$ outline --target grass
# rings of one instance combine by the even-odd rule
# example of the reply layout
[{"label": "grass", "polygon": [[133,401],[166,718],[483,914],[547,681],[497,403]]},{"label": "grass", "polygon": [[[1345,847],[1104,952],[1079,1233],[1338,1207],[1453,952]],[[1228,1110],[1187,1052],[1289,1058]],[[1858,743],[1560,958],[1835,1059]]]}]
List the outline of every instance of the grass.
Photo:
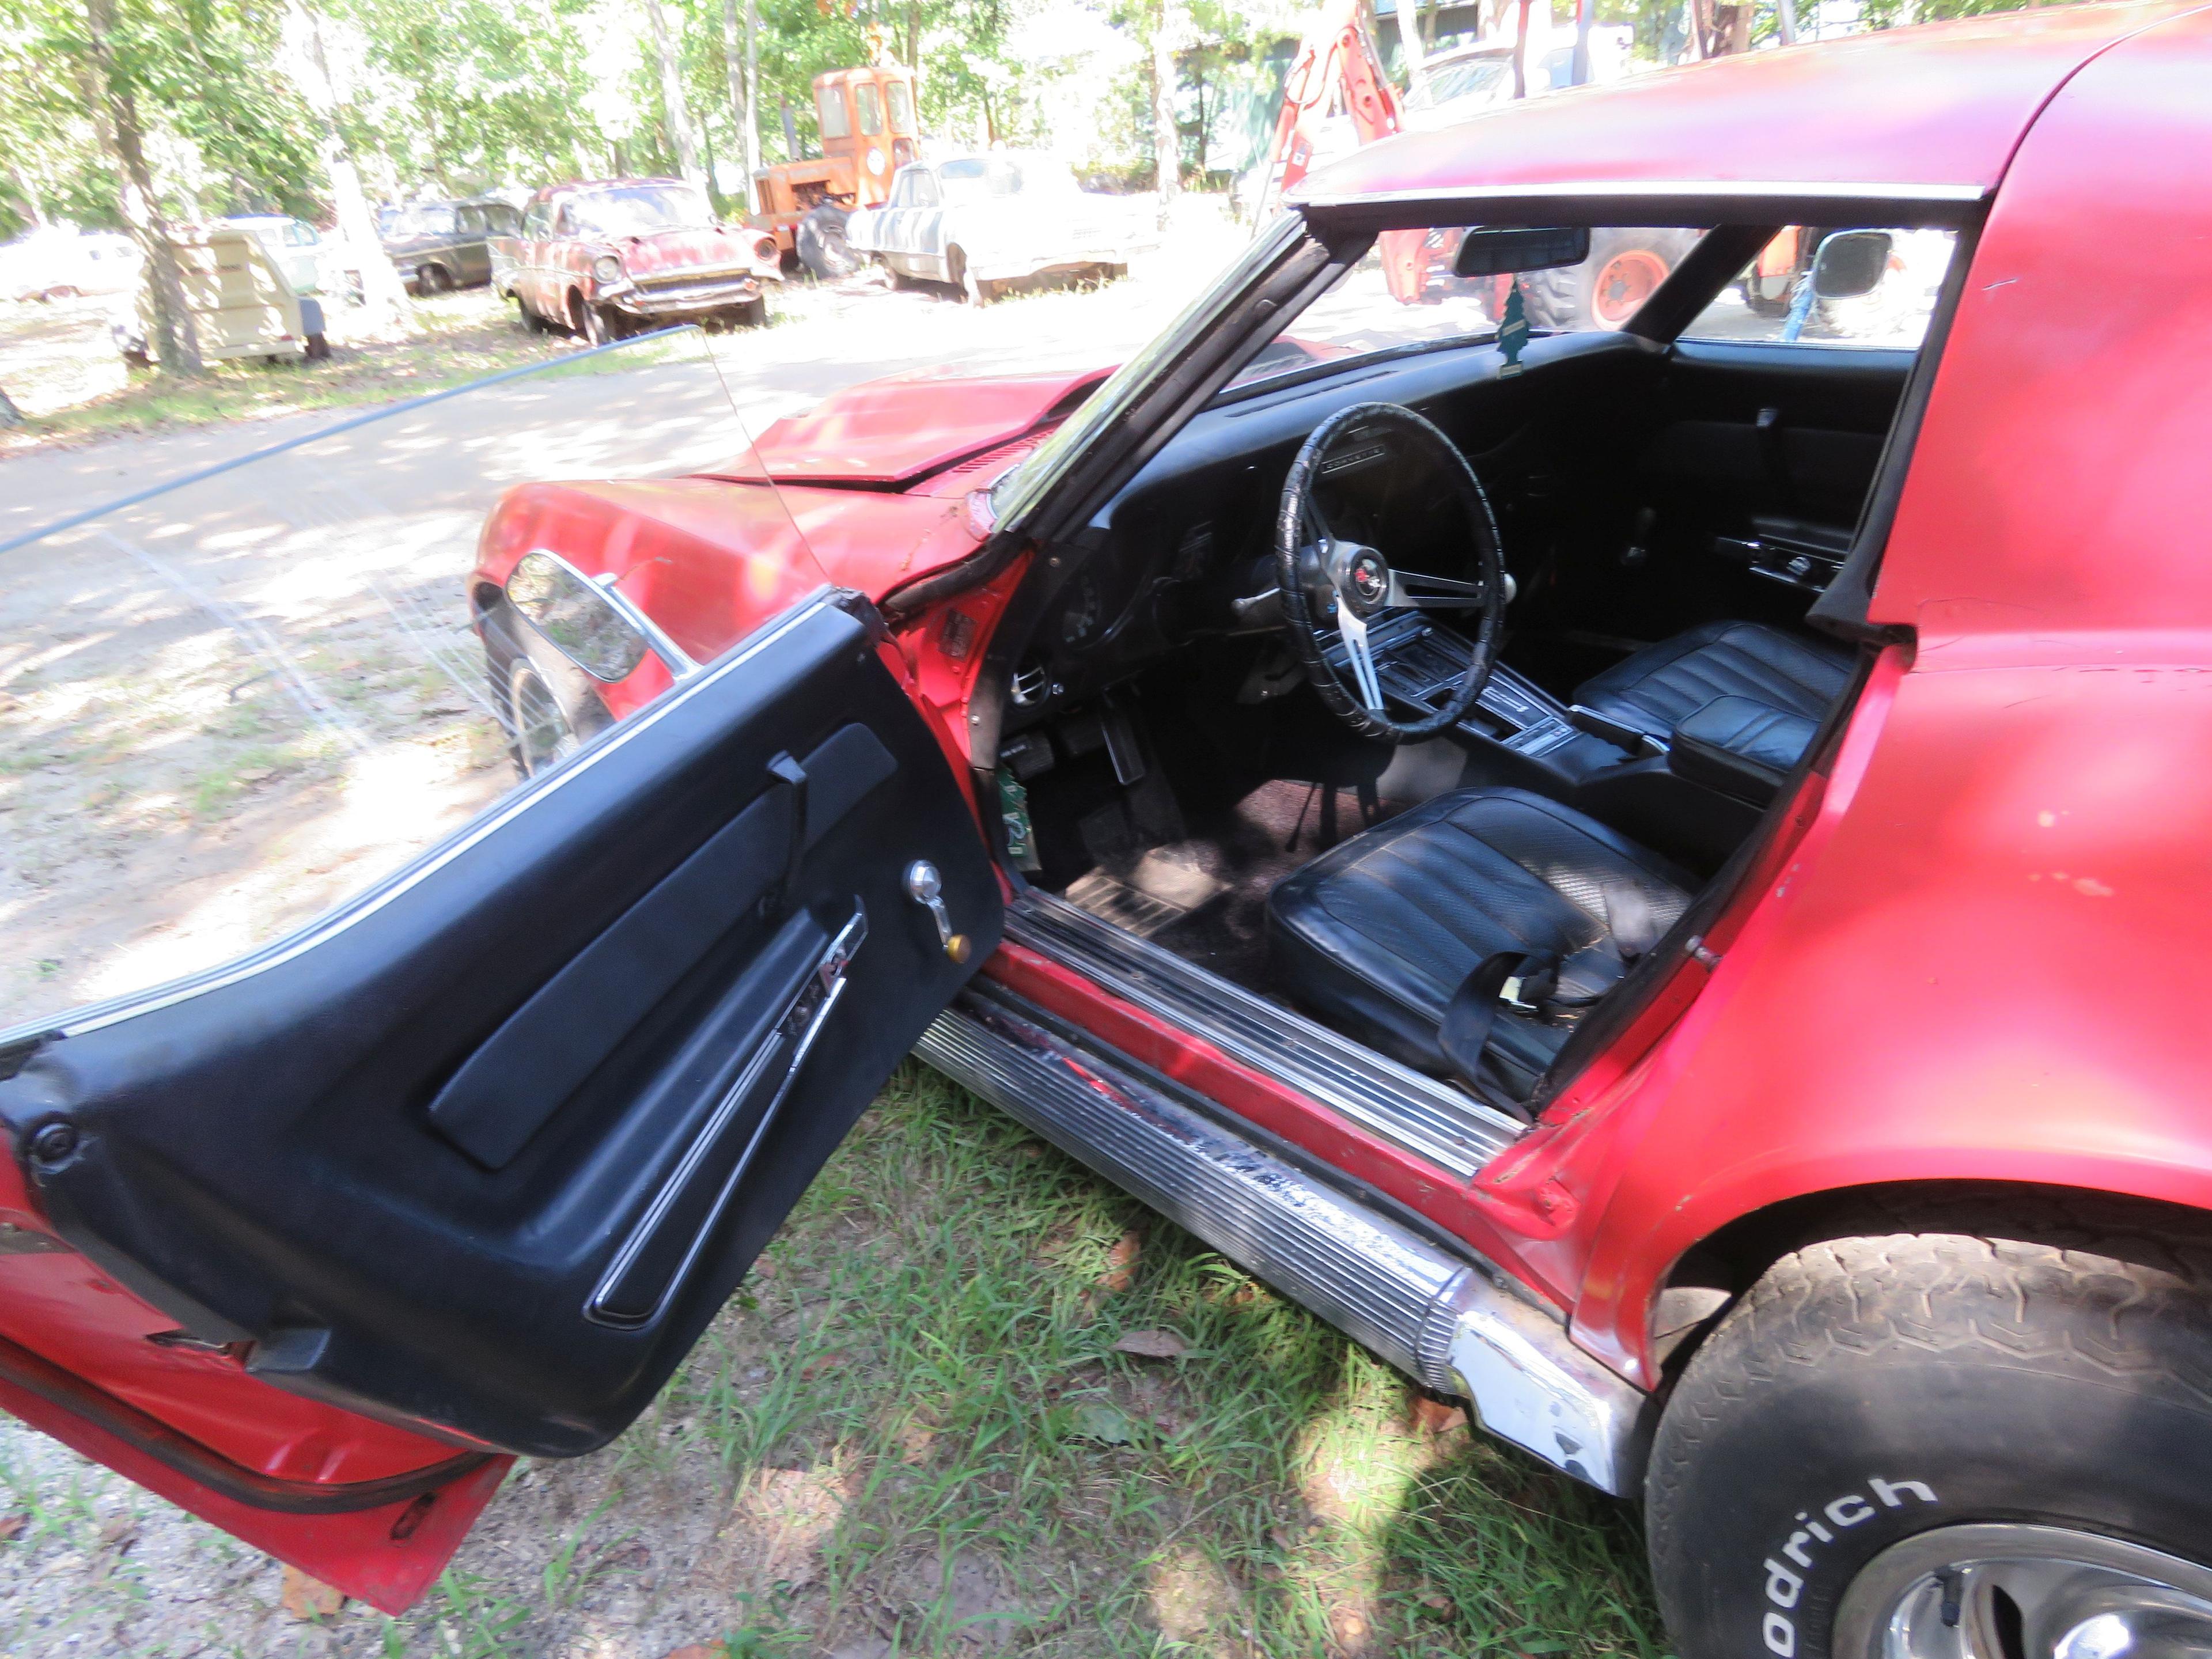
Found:
[{"label": "grass", "polygon": [[[400,1620],[349,1611],[320,1626],[274,1613],[273,1573],[201,1526],[64,1455],[0,1459],[0,1484],[35,1521],[0,1549],[0,1649],[15,1655],[82,1650],[107,1636],[127,1652],[552,1656],[653,1659],[696,1644],[739,1659],[785,1655],[1325,1656],[1657,1656],[1663,1651],[1629,1511],[1496,1442],[1417,1421],[1411,1385],[1333,1332],[946,1081],[911,1064],[895,1078],[653,1410],[593,1458],[521,1465],[430,1597]],[[1115,1340],[1135,1330],[1173,1331],[1188,1350],[1171,1362],[1116,1353]],[[143,1549],[101,1547],[100,1529],[124,1504],[148,1514]],[[27,1613],[62,1608],[77,1645]]]},{"label": "grass", "polygon": [[9,359],[8,390],[30,417],[21,428],[0,430],[0,454],[44,445],[81,442],[118,434],[149,432],[300,411],[348,408],[381,403],[459,386],[499,370],[559,358],[575,349],[563,336],[530,333],[518,325],[512,306],[480,289],[413,301],[416,333],[393,341],[334,341],[331,358],[319,364],[247,359],[211,363],[203,381],[175,381],[149,370],[125,370],[107,339],[106,308],[98,301],[0,310],[0,356]]}]

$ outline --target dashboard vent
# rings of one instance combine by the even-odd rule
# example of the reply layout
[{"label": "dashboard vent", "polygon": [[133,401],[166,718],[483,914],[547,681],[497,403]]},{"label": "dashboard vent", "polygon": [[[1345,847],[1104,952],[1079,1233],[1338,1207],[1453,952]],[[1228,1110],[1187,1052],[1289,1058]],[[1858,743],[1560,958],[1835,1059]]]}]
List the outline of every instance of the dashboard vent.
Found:
[{"label": "dashboard vent", "polygon": [[1012,678],[1009,694],[1013,702],[1021,707],[1032,707],[1043,702],[1048,695],[1049,684],[1046,669],[1041,663],[1032,660],[1018,666]]}]

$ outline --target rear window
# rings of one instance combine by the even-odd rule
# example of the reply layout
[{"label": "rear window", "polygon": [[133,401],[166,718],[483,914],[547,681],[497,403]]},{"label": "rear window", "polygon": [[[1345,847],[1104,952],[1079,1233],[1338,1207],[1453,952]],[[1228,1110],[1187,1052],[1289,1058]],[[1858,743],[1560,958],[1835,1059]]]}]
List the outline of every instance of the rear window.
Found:
[{"label": "rear window", "polygon": [[[1954,251],[1957,234],[1947,228],[1890,229],[1792,226],[1778,234],[1683,332],[1688,338],[1868,349],[1916,349],[1922,343]],[[1849,297],[1822,297],[1811,292],[1810,273],[1821,248],[1832,236],[1869,231],[1889,239],[1880,279],[1870,292]]]}]

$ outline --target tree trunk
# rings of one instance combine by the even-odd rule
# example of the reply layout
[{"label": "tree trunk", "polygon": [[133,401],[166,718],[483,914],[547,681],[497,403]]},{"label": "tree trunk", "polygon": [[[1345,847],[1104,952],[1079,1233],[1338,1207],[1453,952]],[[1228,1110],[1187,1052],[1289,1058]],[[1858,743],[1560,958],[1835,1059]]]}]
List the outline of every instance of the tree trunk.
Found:
[{"label": "tree trunk", "polygon": [[88,99],[101,142],[118,170],[118,205],[125,224],[144,256],[153,304],[153,343],[161,373],[193,378],[205,374],[196,325],[187,305],[181,270],[144,154],[143,132],[133,94],[118,73],[112,41],[115,24],[112,0],[85,0],[90,49]]},{"label": "tree trunk", "polygon": [[659,63],[665,118],[681,175],[694,185],[704,185],[704,176],[684,94],[680,58],[676,40],[672,35],[663,0],[644,0]]},{"label": "tree trunk", "polygon": [[1783,46],[1795,45],[1797,38],[1797,22],[1795,0],[1777,0],[1777,35]]},{"label": "tree trunk", "polygon": [[415,332],[411,307],[404,283],[385,251],[356,167],[337,123],[338,95],[325,53],[319,11],[304,0],[302,7],[309,25],[308,53],[320,86],[304,89],[324,128],[318,148],[331,184],[341,236],[361,274],[366,323],[374,332]]},{"label": "tree trunk", "polygon": [[759,131],[758,20],[757,0],[744,0],[744,88],[747,118],[744,131],[743,157],[747,173],[749,198],[757,196],[756,177],[762,166]]},{"label": "tree trunk", "polygon": [[45,212],[42,198],[20,165],[12,159],[8,162],[8,173],[15,192],[27,208],[32,226],[39,230],[47,228],[50,222]]},{"label": "tree trunk", "polygon": [[919,70],[920,37],[921,29],[919,0],[908,0],[906,39],[905,64],[910,69]]},{"label": "tree trunk", "polygon": [[744,210],[748,215],[756,210],[753,192],[751,100],[745,85],[746,57],[739,16],[739,0],[724,0],[722,18],[726,71],[734,125],[739,138],[739,158],[745,170],[743,193]]},{"label": "tree trunk", "polygon": [[1415,96],[1424,106],[1430,103],[1425,62],[1425,48],[1419,27],[1419,0],[1397,0],[1396,21],[1408,94]]},{"label": "tree trunk", "polygon": [[1171,204],[1180,184],[1180,141],[1176,118],[1176,77],[1175,49],[1179,32],[1178,0],[1155,0],[1152,56],[1156,182],[1160,226],[1165,229]]}]

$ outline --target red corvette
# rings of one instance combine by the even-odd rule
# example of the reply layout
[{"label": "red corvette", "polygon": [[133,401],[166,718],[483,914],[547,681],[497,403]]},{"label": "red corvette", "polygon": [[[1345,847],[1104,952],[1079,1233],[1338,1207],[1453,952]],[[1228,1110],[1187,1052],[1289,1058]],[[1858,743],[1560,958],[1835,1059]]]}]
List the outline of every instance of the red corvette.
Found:
[{"label": "red corvette", "polygon": [[[600,1447],[648,1403],[901,1055],[918,1052],[1531,1453],[1646,1508],[1656,1582],[1684,1655],[2014,1659],[2212,1653],[2211,769],[2212,272],[2212,9],[2077,6],[1757,56],[1520,106],[1365,149],[1324,173],[1164,335],[1111,374],[879,381],[780,426],[726,465],[668,480],[517,488],[484,527],[471,603],[527,784],[461,834],[273,953],[4,1049],[6,1260],[60,1263],[0,1301],[0,1403],[224,1527],[383,1607],[404,1605],[447,1559],[516,1454]],[[1510,292],[1528,275],[1581,268],[1616,228],[1697,233],[1624,328],[1522,337]],[[1420,307],[1390,301],[1374,245],[1389,230],[1436,232],[1453,265]]]}]

